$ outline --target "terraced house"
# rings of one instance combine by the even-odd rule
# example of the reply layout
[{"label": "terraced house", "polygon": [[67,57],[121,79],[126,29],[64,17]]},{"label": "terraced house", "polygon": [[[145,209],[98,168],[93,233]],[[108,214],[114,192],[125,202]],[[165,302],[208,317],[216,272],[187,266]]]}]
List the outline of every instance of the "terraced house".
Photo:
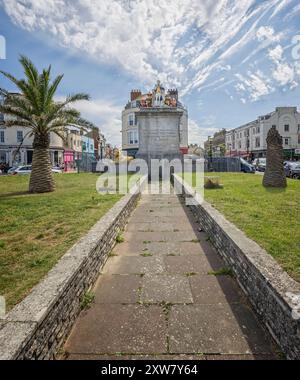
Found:
[{"label": "terraced house", "polygon": [[255,120],[232,130],[227,131],[226,136],[226,152],[227,156],[239,156],[252,159],[260,157],[266,157],[267,144],[266,142],[267,134],[271,127],[275,125],[283,139],[283,145],[285,158],[288,159],[298,157],[298,153],[300,146],[300,114],[297,109],[297,107],[277,107],[275,111],[259,117]]}]

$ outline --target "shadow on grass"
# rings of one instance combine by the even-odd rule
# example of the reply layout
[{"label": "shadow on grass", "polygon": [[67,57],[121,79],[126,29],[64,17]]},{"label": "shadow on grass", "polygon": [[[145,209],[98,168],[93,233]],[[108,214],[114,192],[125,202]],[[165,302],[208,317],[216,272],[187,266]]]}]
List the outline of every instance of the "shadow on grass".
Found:
[{"label": "shadow on grass", "polygon": [[3,199],[6,198],[10,198],[26,195],[36,195],[32,193],[31,193],[28,191],[18,191],[20,192],[15,192],[0,194],[0,199],[3,198]]},{"label": "shadow on grass", "polygon": [[266,192],[276,194],[285,193],[287,191],[288,187],[284,188],[268,187],[261,186],[265,189]]}]

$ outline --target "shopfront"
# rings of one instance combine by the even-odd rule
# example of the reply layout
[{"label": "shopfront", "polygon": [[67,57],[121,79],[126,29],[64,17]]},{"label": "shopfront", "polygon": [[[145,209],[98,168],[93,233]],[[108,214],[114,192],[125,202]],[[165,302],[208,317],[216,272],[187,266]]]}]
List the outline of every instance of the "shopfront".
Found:
[{"label": "shopfront", "polygon": [[64,171],[66,172],[75,170],[76,166],[74,159],[74,151],[72,150],[65,150],[64,153]]}]

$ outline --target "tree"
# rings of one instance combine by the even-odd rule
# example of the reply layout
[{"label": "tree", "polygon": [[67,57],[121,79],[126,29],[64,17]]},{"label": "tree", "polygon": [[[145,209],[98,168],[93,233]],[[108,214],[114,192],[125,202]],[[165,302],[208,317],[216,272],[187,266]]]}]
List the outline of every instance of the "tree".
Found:
[{"label": "tree", "polygon": [[275,187],[284,188],[287,186],[287,182],[286,177],[284,172],[283,159],[283,151],[282,138],[277,130],[274,125],[268,132],[267,141],[267,162],[266,169],[263,180],[263,187]]},{"label": "tree", "polygon": [[29,192],[36,193],[49,192],[55,190],[55,185],[51,168],[50,153],[49,149],[50,145],[50,133],[54,133],[64,140],[67,126],[74,125],[82,129],[94,127],[91,123],[81,118],[80,112],[69,106],[74,102],[82,100],[89,100],[89,95],[81,93],[70,95],[63,101],[54,101],[55,94],[64,75],[59,75],[51,82],[51,66],[39,73],[34,64],[26,56],[21,56],[19,60],[24,70],[25,79],[18,79],[6,72],[0,70],[0,73],[12,82],[18,89],[19,93],[11,93],[4,89],[0,89],[0,94],[5,99],[0,106],[0,112],[8,116],[4,124],[8,127],[18,126],[26,128],[26,136],[33,137],[33,152],[32,169],[29,186]]}]

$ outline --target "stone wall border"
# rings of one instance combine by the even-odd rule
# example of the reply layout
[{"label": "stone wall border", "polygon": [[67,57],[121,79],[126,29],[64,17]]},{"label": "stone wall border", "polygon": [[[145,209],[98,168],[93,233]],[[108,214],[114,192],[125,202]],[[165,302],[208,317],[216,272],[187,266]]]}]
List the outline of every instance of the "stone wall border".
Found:
[{"label": "stone wall border", "polygon": [[190,208],[201,227],[208,235],[212,243],[227,265],[232,269],[241,288],[251,303],[259,318],[271,334],[288,359],[300,359],[300,284],[291,278],[270,255],[255,242],[249,238],[210,204],[202,200],[198,193],[179,176],[174,174],[173,178],[175,187],[178,193],[182,192],[186,198],[194,198],[188,202]]},{"label": "stone wall border", "polygon": [[121,199],[91,228],[89,232],[67,251],[41,282],[34,287],[28,296],[11,310],[4,318],[0,319],[0,360],[41,359],[55,359],[57,353],[70,331],[81,310],[81,302],[84,295],[95,282],[98,277],[99,273],[115,244],[117,235],[123,230],[131,213],[135,207],[142,191],[147,182],[147,176],[143,176],[131,190],[130,194],[126,195]]}]

